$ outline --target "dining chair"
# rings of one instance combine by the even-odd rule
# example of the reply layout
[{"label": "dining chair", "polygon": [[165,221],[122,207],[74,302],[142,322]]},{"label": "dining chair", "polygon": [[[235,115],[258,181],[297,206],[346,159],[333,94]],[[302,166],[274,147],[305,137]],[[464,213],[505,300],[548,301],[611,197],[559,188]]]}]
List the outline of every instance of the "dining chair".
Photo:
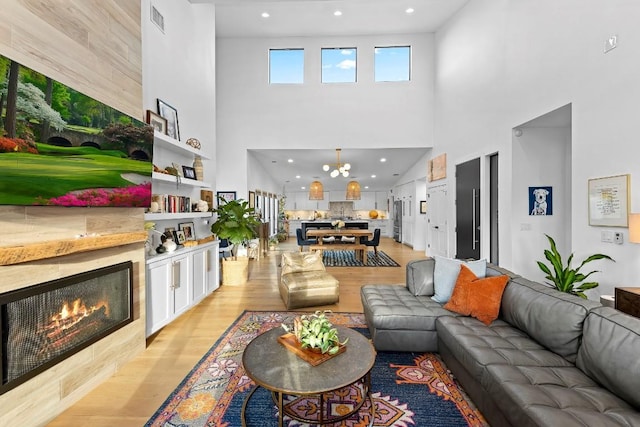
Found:
[{"label": "dining chair", "polygon": [[380,243],[380,239],[381,231],[379,228],[375,228],[377,229],[374,229],[374,233],[373,238],[369,240],[365,237],[361,237],[360,242],[360,243],[365,245],[368,246],[373,246],[375,254],[377,255],[377,247],[378,247]]}]

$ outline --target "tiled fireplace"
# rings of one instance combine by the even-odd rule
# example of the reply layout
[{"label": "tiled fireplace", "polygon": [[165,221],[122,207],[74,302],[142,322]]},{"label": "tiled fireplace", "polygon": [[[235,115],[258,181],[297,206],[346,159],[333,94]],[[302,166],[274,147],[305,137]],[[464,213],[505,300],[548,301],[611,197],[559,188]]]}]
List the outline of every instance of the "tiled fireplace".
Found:
[{"label": "tiled fireplace", "polygon": [[[145,349],[145,262],[144,241],[148,234],[142,230],[144,211],[139,208],[74,209],[50,207],[15,207],[1,206],[0,211],[0,227],[5,230],[0,247],[0,293],[3,297],[0,320],[5,333],[0,358],[1,383],[0,402],[0,426],[13,425],[44,426],[59,414],[106,381]],[[129,263],[129,272],[114,272],[116,280],[91,278],[90,272],[108,273],[110,267]],[[71,287],[39,288],[41,284],[71,284],[76,278],[83,278],[82,283]],[[20,296],[23,302],[9,303],[9,296]],[[20,326],[4,326],[22,316]],[[11,350],[7,351],[7,344],[28,347]],[[90,236],[78,239],[78,234]],[[75,350],[66,351],[73,345]]]},{"label": "tiled fireplace", "polygon": [[133,263],[128,261],[23,288],[0,295],[0,394],[4,393],[123,327],[133,321]]}]

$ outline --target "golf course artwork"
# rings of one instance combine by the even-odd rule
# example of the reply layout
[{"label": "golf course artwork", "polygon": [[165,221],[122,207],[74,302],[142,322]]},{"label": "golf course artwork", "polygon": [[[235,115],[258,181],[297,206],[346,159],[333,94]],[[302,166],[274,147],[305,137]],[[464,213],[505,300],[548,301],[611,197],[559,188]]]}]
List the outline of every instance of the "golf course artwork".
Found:
[{"label": "golf course artwork", "polygon": [[83,207],[149,207],[151,200],[151,183],[153,151],[153,128],[150,126],[6,57],[0,56],[0,205],[25,205]]}]

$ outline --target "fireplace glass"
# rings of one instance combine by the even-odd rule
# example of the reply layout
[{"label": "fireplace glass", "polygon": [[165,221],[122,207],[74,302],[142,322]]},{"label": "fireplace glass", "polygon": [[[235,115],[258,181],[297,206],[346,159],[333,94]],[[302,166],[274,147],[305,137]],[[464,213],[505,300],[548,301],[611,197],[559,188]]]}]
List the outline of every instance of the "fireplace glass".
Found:
[{"label": "fireplace glass", "polygon": [[14,291],[0,296],[0,336],[2,344],[2,381],[0,392],[3,393],[104,337],[132,321],[132,262],[126,262],[115,265]]}]

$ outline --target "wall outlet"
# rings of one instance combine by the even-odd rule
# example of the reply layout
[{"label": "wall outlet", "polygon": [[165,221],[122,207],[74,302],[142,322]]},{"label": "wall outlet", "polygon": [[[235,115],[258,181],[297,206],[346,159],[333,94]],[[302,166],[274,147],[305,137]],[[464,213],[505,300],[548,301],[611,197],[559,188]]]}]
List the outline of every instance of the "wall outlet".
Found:
[{"label": "wall outlet", "polygon": [[623,233],[621,232],[615,232],[614,235],[614,243],[619,244],[623,244]]}]

